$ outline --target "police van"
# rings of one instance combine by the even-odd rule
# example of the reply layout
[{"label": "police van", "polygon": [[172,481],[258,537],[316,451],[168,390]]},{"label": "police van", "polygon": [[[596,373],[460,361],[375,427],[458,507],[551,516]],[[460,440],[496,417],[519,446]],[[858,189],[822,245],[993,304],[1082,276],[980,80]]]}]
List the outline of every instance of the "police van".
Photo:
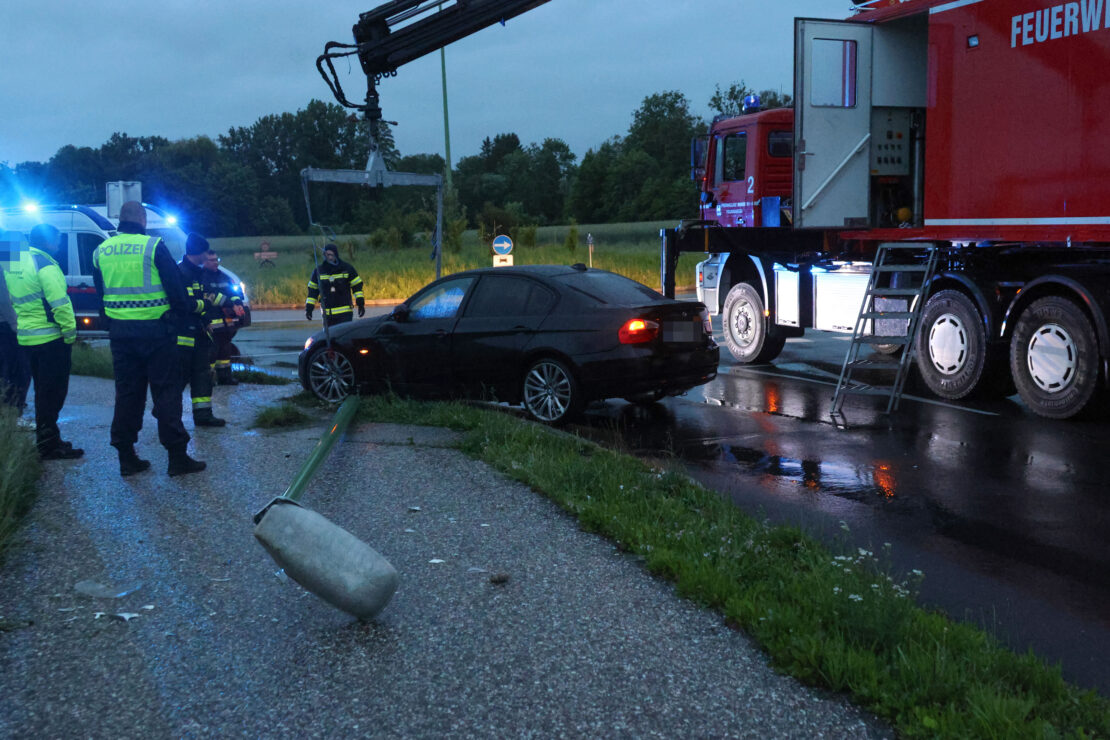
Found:
[{"label": "police van", "polygon": [[[0,209],[0,238],[10,242],[18,235],[25,243],[31,230],[36,224],[44,223],[56,227],[62,235],[57,260],[67,280],[68,292],[74,307],[79,332],[104,332],[99,313],[100,305],[92,275],[92,254],[99,244],[117,232],[118,218],[110,218],[108,205],[28,205],[21,207]],[[143,203],[147,213],[147,233],[161,238],[176,262],[184,256],[186,235],[173,218],[158,207]],[[250,310],[245,286],[235,274],[225,268],[219,267],[240,295],[247,313],[236,321],[239,326],[249,326]]]}]

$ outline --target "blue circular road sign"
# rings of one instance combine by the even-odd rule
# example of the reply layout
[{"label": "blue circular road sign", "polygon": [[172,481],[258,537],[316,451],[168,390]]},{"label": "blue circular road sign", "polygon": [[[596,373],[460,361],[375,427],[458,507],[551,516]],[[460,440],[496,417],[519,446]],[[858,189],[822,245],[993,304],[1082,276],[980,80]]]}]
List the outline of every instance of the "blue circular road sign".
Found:
[{"label": "blue circular road sign", "polygon": [[499,255],[507,255],[512,252],[513,244],[511,238],[505,235],[500,235],[494,238],[493,245],[492,245],[495,253]]}]

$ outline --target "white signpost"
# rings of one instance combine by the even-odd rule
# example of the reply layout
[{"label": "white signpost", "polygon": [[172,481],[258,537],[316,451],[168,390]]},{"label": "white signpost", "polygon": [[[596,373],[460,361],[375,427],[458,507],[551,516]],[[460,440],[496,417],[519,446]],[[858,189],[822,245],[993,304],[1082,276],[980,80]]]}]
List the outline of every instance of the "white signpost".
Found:
[{"label": "white signpost", "polygon": [[505,235],[498,235],[493,242],[493,251],[494,249],[493,264],[494,267],[503,266],[513,266],[513,258],[511,254],[513,246],[511,238]]}]

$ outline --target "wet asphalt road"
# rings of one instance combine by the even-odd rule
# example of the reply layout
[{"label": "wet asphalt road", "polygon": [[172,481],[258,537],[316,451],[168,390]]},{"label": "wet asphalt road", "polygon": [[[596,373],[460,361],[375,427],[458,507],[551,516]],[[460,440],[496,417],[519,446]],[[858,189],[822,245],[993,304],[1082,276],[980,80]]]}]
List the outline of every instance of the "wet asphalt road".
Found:
[{"label": "wet asphalt road", "polygon": [[776,363],[753,368],[734,365],[726,350],[718,378],[700,389],[645,410],[615,401],[591,408],[581,432],[636,454],[682,461],[692,476],[731,497],[742,508],[775,521],[798,524],[836,547],[875,549],[892,542],[895,568],[923,570],[922,602],[983,626],[1020,652],[1028,648],[1062,667],[1066,678],[1110,694],[1110,486],[1107,482],[1106,440],[1110,438],[1110,417],[1085,421],[1050,421],[1033,416],[1016,397],[992,403],[944,404],[911,385],[898,413],[885,416],[885,400],[849,396],[844,408],[847,428],[834,424],[828,413],[846,339],[819,335],[790,342]]},{"label": "wet asphalt road", "polygon": [[[579,530],[573,520],[545,498],[454,451],[449,431],[367,424],[351,429],[306,492],[303,502],[383,552],[401,574],[401,585],[391,604],[372,623],[360,624],[287,581],[251,535],[251,515],[286,487],[328,420],[297,431],[259,432],[246,429],[257,409],[297,389],[289,386],[216,388],[215,409],[233,425],[196,431],[191,450],[211,465],[206,472],[170,480],[149,414],[138,445],[155,469],[121,480],[107,440],[112,382],[77,377],[61,421],[63,433],[88,451],[84,459],[48,463],[41,494],[0,573],[0,737],[491,737],[890,737],[889,729],[841,699],[807,689],[773,671],[758,648],[714,614],[675,597],[673,590],[603,539]],[[110,596],[86,594],[77,584],[98,583]],[[509,581],[495,585],[490,575],[504,573]]]},{"label": "wet asphalt road", "polygon": [[[981,624],[1017,650],[1031,648],[1051,662],[1059,662],[1069,680],[1110,693],[1110,485],[1106,481],[1106,440],[1110,438],[1110,412],[1094,420],[1050,421],[1032,415],[1016,397],[989,403],[942,403],[910,380],[900,411],[888,417],[882,400],[851,395],[844,405],[844,425],[835,425],[827,413],[848,340],[846,336],[815,333],[789,342],[774,363],[756,367],[736,366],[724,349],[719,378],[704,387],[645,409],[614,400],[593,406],[575,431],[631,453],[683,463],[691,475],[724,494],[753,514],[800,525],[837,547],[874,549],[892,542],[896,569],[925,571],[921,600],[954,616]],[[292,322],[257,325],[236,341],[271,372],[291,373],[301,345],[314,324],[297,319],[298,311],[272,315]]]}]

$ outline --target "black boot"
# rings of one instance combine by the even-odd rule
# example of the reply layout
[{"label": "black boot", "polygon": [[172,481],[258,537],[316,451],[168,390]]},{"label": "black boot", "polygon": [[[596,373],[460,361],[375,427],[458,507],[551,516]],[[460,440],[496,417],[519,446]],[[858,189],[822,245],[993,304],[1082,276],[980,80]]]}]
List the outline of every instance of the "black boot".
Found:
[{"label": "black boot", "polygon": [[167,473],[171,477],[203,471],[206,467],[206,463],[192,458],[187,454],[186,447],[183,445],[169,450],[169,459]]},{"label": "black boot", "polygon": [[142,459],[138,457],[132,445],[126,445],[117,448],[119,456],[120,474],[123,478],[129,476],[146,471],[151,467],[151,463],[147,460]]},{"label": "black boot", "polygon": [[231,366],[221,366],[216,369],[217,385],[223,385],[234,386],[239,384],[239,381],[234,378]]},{"label": "black boot", "polygon": [[214,416],[211,408],[206,408],[202,409],[194,409],[193,416],[194,425],[198,427],[222,427],[226,425],[226,420]]}]

